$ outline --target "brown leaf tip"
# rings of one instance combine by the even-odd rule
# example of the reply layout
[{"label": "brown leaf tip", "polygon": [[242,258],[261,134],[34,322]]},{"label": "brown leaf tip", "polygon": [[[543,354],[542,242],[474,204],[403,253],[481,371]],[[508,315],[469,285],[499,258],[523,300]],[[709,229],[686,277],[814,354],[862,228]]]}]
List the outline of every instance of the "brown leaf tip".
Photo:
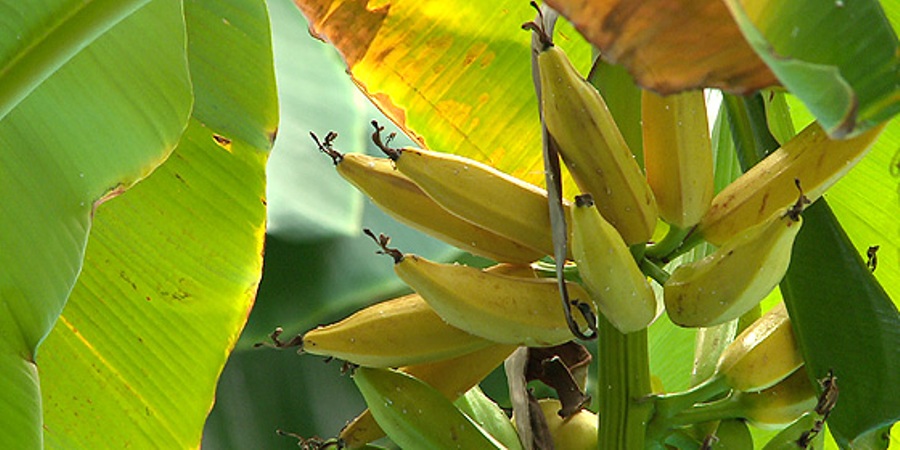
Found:
[{"label": "brown leaf tip", "polygon": [[333,149],[333,141],[337,138],[338,134],[333,131],[329,131],[326,135],[323,141],[320,141],[318,137],[314,132],[310,131],[310,136],[316,144],[319,150],[332,158],[333,163],[336,165],[343,159],[343,154]]},{"label": "brown leaf tip", "polygon": [[400,263],[404,258],[404,254],[397,249],[388,247],[390,241],[390,237],[382,233],[376,236],[370,229],[364,227],[363,231],[366,235],[373,239],[380,248],[381,249],[375,253],[391,256],[393,259],[395,264]]}]

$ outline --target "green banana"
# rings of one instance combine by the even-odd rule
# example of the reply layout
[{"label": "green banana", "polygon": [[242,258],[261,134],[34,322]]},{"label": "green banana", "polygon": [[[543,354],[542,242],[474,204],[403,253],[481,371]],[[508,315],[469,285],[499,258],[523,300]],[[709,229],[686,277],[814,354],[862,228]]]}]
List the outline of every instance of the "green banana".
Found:
[{"label": "green banana", "polygon": [[433,236],[470,253],[502,262],[527,263],[541,258],[543,253],[514,240],[507,238],[454,215],[439,205],[411,180],[395,169],[392,160],[354,153],[342,154],[331,148],[332,134],[323,143],[319,143],[320,150],[332,158],[339,174],[365,194],[382,210],[402,223]]},{"label": "green banana", "polygon": [[311,330],[303,335],[302,346],[304,352],[336,358],[366,367],[397,367],[451,358],[491,345],[490,341],[472,335],[449,325],[438,316],[418,294],[412,294],[369,306],[336,323]]},{"label": "green banana", "polygon": [[477,161],[456,155],[415,148],[393,149],[383,143],[379,135],[381,128],[376,126],[376,131],[373,137],[376,143],[394,162],[398,170],[412,180],[439,205],[451,213],[482,228],[538,251],[543,255],[553,255],[548,199],[546,191]]},{"label": "green banana", "polygon": [[817,403],[817,395],[805,369],[801,368],[774,386],[759,392],[748,393],[736,391],[734,395],[736,402],[743,412],[742,417],[746,418],[751,425],[759,428],[776,429],[781,428],[793,422],[806,413],[813,410]]},{"label": "green banana", "polygon": [[745,421],[734,419],[728,419],[720,422],[716,428],[714,441],[715,443],[711,446],[711,450],[754,450],[753,437]]},{"label": "green banana", "polygon": [[745,230],[728,241],[714,253],[701,260],[678,267],[664,285],[664,297],[667,313],[674,323],[687,327],[706,327],[718,324],[737,318],[757,304],[780,282],[789,265],[793,243],[802,223],[802,217],[790,211],[786,215],[778,212],[767,221]]},{"label": "green banana", "polygon": [[388,369],[369,368],[361,367],[356,369],[353,378],[377,422],[391,439],[402,448],[411,449],[425,448],[436,449],[501,449],[505,448],[465,415],[437,391],[425,383],[405,373]]},{"label": "green banana", "polygon": [[508,449],[513,450],[522,450],[523,448],[515,428],[503,410],[476,385],[455,401],[454,405]]},{"label": "green banana", "polygon": [[[516,348],[515,346],[495,344],[488,347],[456,358],[400,368],[399,370],[411,375],[433,387],[445,397],[451,400],[455,400],[476,385],[503,362]],[[359,448],[386,435],[375,420],[370,410],[366,409],[341,430],[339,437],[347,448]]]},{"label": "green banana", "polygon": [[[384,252],[393,256],[395,273],[407,284],[422,296],[435,311],[452,326],[494,342],[538,347],[558,345],[573,339],[565,316],[559,307],[559,296],[556,280],[547,278],[528,278],[505,275],[462,265],[437,263],[412,254],[405,254],[385,247]],[[575,282],[566,282],[573,301],[589,306],[590,296]],[[587,329],[587,323],[580,317],[576,317],[580,329]]]},{"label": "green banana", "polygon": [[[782,430],[767,442],[762,450],[795,450],[803,448],[799,443],[802,437],[816,426],[818,418],[815,413],[809,412],[804,414],[798,419]],[[813,440],[808,449],[820,450],[823,448],[824,434],[820,433]]]},{"label": "green banana", "polygon": [[643,140],[644,163],[648,182],[656,199],[660,217],[670,224],[681,229],[688,228],[698,223],[709,207],[714,193],[713,162],[705,102],[703,91],[690,91],[663,97],[649,91],[643,90],[641,105]]},{"label": "green banana", "polygon": [[718,361],[716,371],[719,376],[723,376],[731,388],[746,392],[753,392],[765,389],[778,383],[803,365],[803,359],[794,336],[789,316],[783,302],[778,304],[742,332],[723,352]]},{"label": "green banana", "polygon": [[780,148],[768,156],[729,185],[713,198],[711,206],[694,231],[699,236],[716,245],[722,245],[748,228],[763,222],[775,212],[786,208],[796,200],[793,187],[798,179],[808,199],[814,201],[847,172],[863,157],[884,128],[885,124],[876,126],[854,138],[845,140],[831,140],[818,124],[813,123]]},{"label": "green banana", "polygon": [[575,206],[570,209],[570,243],[573,257],[577,265],[582,282],[599,310],[613,326],[623,333],[629,333],[646,328],[656,318],[658,303],[654,293],[645,276],[638,267],[629,249],[617,231],[601,215],[593,205],[591,195],[576,196]]},{"label": "green banana", "polygon": [[[558,144],[560,154],[581,191],[593,195],[603,217],[615,227],[628,245],[646,242],[651,238],[657,224],[658,212],[653,193],[599,92],[578,73],[562,50],[553,45],[549,37],[544,34],[541,40],[546,44],[537,57],[540,79],[542,116],[548,130]],[[543,30],[536,26],[530,28],[542,35]]]}]

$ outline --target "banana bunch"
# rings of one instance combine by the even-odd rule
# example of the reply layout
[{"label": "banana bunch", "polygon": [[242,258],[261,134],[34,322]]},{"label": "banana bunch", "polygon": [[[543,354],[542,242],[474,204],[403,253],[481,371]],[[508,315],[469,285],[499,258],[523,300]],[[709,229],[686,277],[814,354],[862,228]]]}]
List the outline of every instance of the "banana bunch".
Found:
[{"label": "banana bunch", "polygon": [[793,243],[802,223],[799,213],[793,208],[786,213],[778,212],[762,223],[742,231],[729,240],[714,253],[699,261],[679,266],[664,284],[664,299],[668,315],[674,323],[687,327],[706,327],[723,323],[739,317],[756,305],[782,280],[790,262]]},{"label": "banana bunch", "polygon": [[627,245],[647,242],[655,230],[658,216],[657,205],[652,191],[600,93],[579,74],[563,51],[552,44],[552,40],[535,24],[530,28],[540,35],[544,45],[537,57],[540,79],[542,116],[548,130],[558,144],[560,155],[581,191],[592,195],[603,217],[618,230]]},{"label": "banana bunch", "polygon": [[[528,263],[542,257],[544,253],[529,247],[515,240],[496,233],[452,213],[437,203],[414,182],[395,168],[393,162],[387,158],[379,158],[357,153],[341,154],[330,147],[335,135],[329,134],[323,143],[315,139],[321,151],[332,157],[339,174],[366,195],[384,211],[402,223],[433,236],[470,253],[492,259],[499,262]],[[514,211],[516,205],[506,205]]]}]

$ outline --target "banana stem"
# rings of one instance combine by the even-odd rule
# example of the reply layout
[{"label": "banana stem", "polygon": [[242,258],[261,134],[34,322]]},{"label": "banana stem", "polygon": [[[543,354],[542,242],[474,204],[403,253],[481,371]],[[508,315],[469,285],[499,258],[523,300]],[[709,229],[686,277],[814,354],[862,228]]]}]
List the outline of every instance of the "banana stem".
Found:
[{"label": "banana stem", "polygon": [[684,410],[668,419],[666,424],[671,428],[676,428],[694,424],[707,422],[741,418],[743,409],[735,396],[729,396],[728,397],[709,403],[700,404],[688,409]]},{"label": "banana stem", "polygon": [[655,412],[648,425],[647,430],[648,439],[652,441],[661,442],[666,440],[671,436],[673,428],[677,422],[672,419],[697,404],[718,396],[728,391],[729,387],[722,376],[714,376],[686,391],[658,396],[654,398]]},{"label": "banana stem", "polygon": [[599,431],[599,449],[645,449],[646,425],[653,411],[653,402],[647,399],[651,391],[650,382],[647,329],[627,334],[620,333],[602,315],[599,319],[598,360],[599,369],[596,396],[599,401],[600,420]]},{"label": "banana stem", "polygon": [[661,286],[664,285],[670,276],[670,274],[649,259],[645,258],[640,260],[639,266],[641,270],[645,275],[649,276],[659,283]]},{"label": "banana stem", "polygon": [[682,228],[671,226],[662,240],[648,247],[645,253],[645,257],[664,263],[666,263],[676,256],[675,252],[680,249],[682,253],[690,248],[685,248],[681,250],[684,246],[685,240],[694,227]]}]

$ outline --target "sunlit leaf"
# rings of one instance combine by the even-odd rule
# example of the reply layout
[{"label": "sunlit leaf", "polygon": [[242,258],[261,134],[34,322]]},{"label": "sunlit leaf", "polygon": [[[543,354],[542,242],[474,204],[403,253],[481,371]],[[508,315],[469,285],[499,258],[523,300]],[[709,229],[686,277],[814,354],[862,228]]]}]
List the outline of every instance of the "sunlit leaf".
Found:
[{"label": "sunlit leaf", "polygon": [[[530,56],[530,35],[519,27],[524,22],[533,20],[535,13],[525,2],[507,0],[500,2],[445,1],[392,3],[369,7],[365,1],[294,0],[312,23],[312,31],[337,47],[344,57],[355,82],[386,114],[421,144],[434,150],[455,153],[483,161],[536,184],[543,184],[540,132],[536,99],[531,79]],[[557,33],[556,40],[585,75],[590,64],[589,49],[571,27],[562,26]]]},{"label": "sunlit leaf", "polygon": [[[265,223],[264,168],[278,119],[267,16],[264,2],[216,1],[185,2],[154,2],[149,6],[173,11],[178,24],[187,24],[187,52],[196,103],[187,129],[171,156],[155,172],[125,194],[97,208],[82,271],[58,322],[42,347],[37,361],[41,376],[45,442],[48,448],[198,448],[203,421],[212,405],[216,380],[252,306],[261,270],[261,257]],[[134,54],[135,59],[145,60],[159,52],[159,42],[145,33],[137,39],[149,47]],[[107,157],[111,147],[85,147]],[[172,34],[182,39],[180,49],[185,49],[183,28]],[[155,64],[142,77],[163,69]]]},{"label": "sunlit leaf", "polygon": [[122,193],[164,161],[175,146],[187,120],[192,100],[185,54],[184,25],[179,1],[156,1],[143,8],[135,2],[112,5],[108,1],[85,5],[55,3],[38,7],[17,2],[3,3],[4,19],[16,21],[16,25],[4,26],[0,75],[0,191],[3,200],[0,209],[0,331],[0,419],[5,425],[0,433],[0,448],[38,448],[42,432],[38,371],[34,365],[37,348],[57,320],[80,271],[93,212],[100,203]]},{"label": "sunlit leaf", "polygon": [[716,0],[649,0],[639,1],[617,0],[549,0],[548,3],[575,24],[576,28],[609,60],[627,67],[641,86],[664,94],[702,87],[715,87],[738,93],[745,93],[776,84],[777,80],[744,39],[723,2]]},{"label": "sunlit leaf", "polygon": [[854,136],[900,112],[900,55],[897,37],[876,0],[822,2],[815,0],[783,2],[779,1],[747,2],[728,0],[727,4],[747,39],[783,84],[806,104],[829,134],[836,137]]}]

